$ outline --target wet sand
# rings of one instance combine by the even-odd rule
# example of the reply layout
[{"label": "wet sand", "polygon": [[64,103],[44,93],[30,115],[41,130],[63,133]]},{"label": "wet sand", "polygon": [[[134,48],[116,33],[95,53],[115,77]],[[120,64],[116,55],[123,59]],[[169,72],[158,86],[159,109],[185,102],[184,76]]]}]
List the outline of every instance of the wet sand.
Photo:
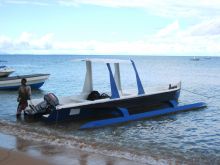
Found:
[{"label": "wet sand", "polygon": [[58,165],[62,164],[69,165],[90,165],[95,164],[118,165],[137,165],[142,163],[135,162],[130,160],[103,155],[84,151],[82,151],[79,149],[75,149],[58,146],[56,146],[42,142],[31,141],[25,140],[21,138],[11,135],[0,133],[0,165],[9,165],[30,164],[35,165],[39,164],[44,165]]},{"label": "wet sand", "polygon": [[50,164],[44,160],[37,159],[27,155],[21,152],[15,151],[8,149],[0,148],[0,164],[3,165],[20,165],[24,164],[39,165],[39,164],[44,165],[52,165]]}]

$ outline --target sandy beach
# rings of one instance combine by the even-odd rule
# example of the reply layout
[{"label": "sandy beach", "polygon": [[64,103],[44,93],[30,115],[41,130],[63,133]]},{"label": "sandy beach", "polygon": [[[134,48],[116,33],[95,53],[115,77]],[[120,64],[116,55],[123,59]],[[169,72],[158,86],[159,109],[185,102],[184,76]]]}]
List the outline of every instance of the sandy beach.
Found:
[{"label": "sandy beach", "polygon": [[38,164],[45,165],[50,165],[50,163],[46,162],[48,161],[38,159],[33,157],[29,156],[28,155],[21,152],[15,151],[12,149],[8,149],[0,148],[0,164],[3,165],[18,165],[23,164],[40,165]]},{"label": "sandy beach", "polygon": [[0,143],[0,165],[14,165],[25,164],[38,165],[38,164],[45,165],[58,165],[62,164],[69,165],[78,165],[101,164],[109,164],[114,165],[118,164],[123,165],[129,165],[142,164],[140,163],[129,160],[99,154],[88,152],[82,151],[79,149],[72,149],[60,146],[56,146],[41,142],[31,141],[25,140],[21,138],[11,135],[0,133],[0,141],[4,143]]}]

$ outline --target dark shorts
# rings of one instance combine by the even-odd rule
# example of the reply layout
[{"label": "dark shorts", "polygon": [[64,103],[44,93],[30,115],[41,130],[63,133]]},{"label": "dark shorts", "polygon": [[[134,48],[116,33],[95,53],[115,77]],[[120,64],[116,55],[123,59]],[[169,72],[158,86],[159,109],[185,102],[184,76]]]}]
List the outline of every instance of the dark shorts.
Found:
[{"label": "dark shorts", "polygon": [[23,109],[24,111],[27,106],[28,106],[28,102],[26,101],[21,101],[23,102],[19,102],[17,109],[17,113],[21,113]]}]

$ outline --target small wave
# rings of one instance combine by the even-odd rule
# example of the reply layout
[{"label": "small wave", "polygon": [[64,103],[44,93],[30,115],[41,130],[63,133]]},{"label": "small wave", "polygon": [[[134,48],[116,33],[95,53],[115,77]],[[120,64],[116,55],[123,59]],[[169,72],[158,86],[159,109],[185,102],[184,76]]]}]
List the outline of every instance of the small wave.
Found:
[{"label": "small wave", "polygon": [[7,134],[11,135],[16,136],[25,140],[29,140],[39,142],[44,142],[48,144],[53,145],[58,147],[61,146],[74,149],[80,149],[78,150],[94,153],[113,157],[122,158],[133,161],[141,163],[154,165],[157,164],[162,164],[160,165],[174,163],[175,165],[176,160],[174,159],[170,159],[170,160],[159,157],[156,158],[150,155],[143,154],[138,152],[131,151],[128,149],[124,149],[110,146],[106,146],[106,144],[103,144],[92,141],[88,141],[84,140],[83,139],[73,135],[65,134],[65,133],[43,127],[35,126],[30,126],[23,123],[15,122],[15,123],[8,121],[4,120],[0,120],[0,131]]}]

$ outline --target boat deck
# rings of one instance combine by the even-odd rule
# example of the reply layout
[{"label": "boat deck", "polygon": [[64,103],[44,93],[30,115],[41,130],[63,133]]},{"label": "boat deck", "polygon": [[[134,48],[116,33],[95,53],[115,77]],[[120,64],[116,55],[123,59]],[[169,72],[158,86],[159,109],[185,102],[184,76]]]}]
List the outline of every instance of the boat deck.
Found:
[{"label": "boat deck", "polygon": [[[59,105],[56,107],[59,109],[72,107],[76,107],[88,105],[104,103],[113,101],[110,98],[100,99],[93,101],[87,100],[87,98],[88,94],[84,94],[82,93],[78,95],[59,97]],[[148,96],[152,95],[165,92],[172,91],[176,90],[178,88],[174,89],[168,89],[168,85],[160,87],[149,87],[144,89],[149,92],[145,95],[149,95]],[[136,97],[138,97],[137,91],[134,89],[129,89],[131,90],[126,90],[126,92],[120,93],[120,99],[117,100],[125,99],[128,99]],[[32,100],[31,104],[36,105],[44,100],[43,99],[43,98],[39,99],[36,99]],[[109,92],[105,92],[106,94],[111,95]],[[29,107],[26,109],[30,109]]]}]

